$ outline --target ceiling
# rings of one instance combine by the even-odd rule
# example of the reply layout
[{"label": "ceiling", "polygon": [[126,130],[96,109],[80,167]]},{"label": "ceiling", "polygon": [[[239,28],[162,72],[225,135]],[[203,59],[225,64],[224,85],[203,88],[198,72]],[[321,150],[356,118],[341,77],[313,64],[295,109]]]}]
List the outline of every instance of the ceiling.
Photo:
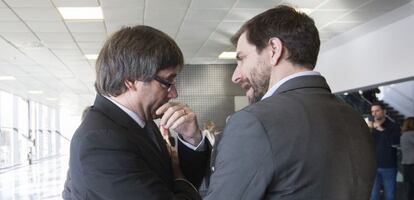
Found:
[{"label": "ceiling", "polygon": [[[10,92],[28,99],[36,100],[45,104],[60,107],[74,115],[79,114],[85,106],[91,103],[95,93],[93,86],[95,77],[94,72],[94,60],[88,60],[84,54],[97,54],[105,39],[109,35],[124,25],[130,25],[143,24],[152,26],[165,32],[175,39],[184,53],[186,64],[211,64],[234,63],[234,60],[219,60],[218,56],[222,51],[234,49],[228,40],[245,21],[265,10],[281,3],[293,5],[299,8],[312,9],[309,13],[314,19],[320,32],[321,39],[323,43],[340,34],[405,4],[411,0],[276,0],[0,0],[0,76],[14,76],[17,80],[0,81],[0,89]],[[101,6],[105,20],[65,21],[57,11],[57,7],[94,7]],[[43,94],[29,94],[29,90],[41,90]]]}]

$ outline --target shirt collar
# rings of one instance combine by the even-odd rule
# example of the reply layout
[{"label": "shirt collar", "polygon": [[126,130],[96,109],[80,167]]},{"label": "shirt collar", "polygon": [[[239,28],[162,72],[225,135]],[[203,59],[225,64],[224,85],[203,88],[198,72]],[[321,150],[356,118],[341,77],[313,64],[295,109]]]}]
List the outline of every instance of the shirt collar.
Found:
[{"label": "shirt collar", "polygon": [[318,72],[314,71],[304,71],[302,72],[298,72],[290,75],[282,79],[272,86],[265,94],[262,98],[261,100],[262,100],[273,95],[276,90],[284,83],[294,78],[302,76],[307,76],[314,75],[318,76],[322,75]]},{"label": "shirt collar", "polygon": [[117,106],[131,117],[134,121],[138,123],[138,125],[142,128],[144,128],[145,124],[146,124],[144,120],[140,118],[137,114],[126,107],[120,104],[113,99],[107,96],[104,96],[104,97],[112,102]]}]

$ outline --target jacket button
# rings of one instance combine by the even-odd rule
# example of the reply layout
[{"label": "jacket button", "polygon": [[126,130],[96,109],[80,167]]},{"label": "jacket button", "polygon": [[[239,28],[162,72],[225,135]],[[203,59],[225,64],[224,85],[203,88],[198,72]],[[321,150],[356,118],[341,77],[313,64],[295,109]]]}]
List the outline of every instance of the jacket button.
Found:
[{"label": "jacket button", "polygon": [[215,170],[214,166],[212,166],[211,169],[212,172],[216,171]]}]

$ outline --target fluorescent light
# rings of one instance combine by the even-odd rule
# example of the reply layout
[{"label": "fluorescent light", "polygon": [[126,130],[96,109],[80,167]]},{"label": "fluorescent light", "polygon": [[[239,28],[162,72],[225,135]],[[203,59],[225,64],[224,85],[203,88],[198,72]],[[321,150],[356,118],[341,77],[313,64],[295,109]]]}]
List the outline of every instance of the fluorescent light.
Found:
[{"label": "fluorescent light", "polygon": [[223,52],[219,55],[219,59],[236,59],[237,53],[238,52]]},{"label": "fluorescent light", "polygon": [[27,92],[30,94],[41,94],[44,92],[40,90],[31,90]]},{"label": "fluorescent light", "polygon": [[15,80],[17,79],[13,76],[0,76],[0,81],[5,80]]},{"label": "fluorescent light", "polygon": [[98,54],[87,54],[85,55],[87,59],[92,60],[96,60],[98,58]]},{"label": "fluorescent light", "polygon": [[101,7],[58,7],[58,9],[60,13],[65,20],[101,20],[103,19],[103,15]]}]

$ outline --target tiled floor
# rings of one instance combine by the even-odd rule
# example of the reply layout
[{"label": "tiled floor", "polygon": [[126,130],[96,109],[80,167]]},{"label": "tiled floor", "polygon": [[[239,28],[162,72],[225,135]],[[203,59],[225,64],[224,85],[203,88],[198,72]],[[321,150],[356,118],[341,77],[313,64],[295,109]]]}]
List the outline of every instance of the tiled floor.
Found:
[{"label": "tiled floor", "polygon": [[66,176],[68,165],[68,156],[61,156],[47,159],[35,162],[31,165],[22,166],[12,170],[9,170],[0,174],[0,200],[38,200],[45,199],[49,200],[62,199],[61,194]]}]

